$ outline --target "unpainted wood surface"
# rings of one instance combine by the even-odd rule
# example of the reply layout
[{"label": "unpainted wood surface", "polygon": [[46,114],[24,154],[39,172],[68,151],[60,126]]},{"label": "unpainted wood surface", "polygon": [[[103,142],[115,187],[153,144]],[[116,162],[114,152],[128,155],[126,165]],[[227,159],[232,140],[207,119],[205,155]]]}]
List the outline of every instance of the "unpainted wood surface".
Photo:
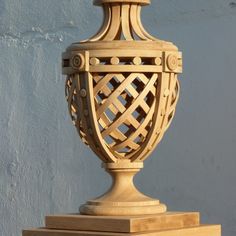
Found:
[{"label": "unpainted wood surface", "polygon": [[[69,112],[83,142],[89,146],[104,163],[114,163],[118,165],[112,169],[106,168],[113,178],[113,183],[110,189],[102,197],[90,201],[80,207],[80,213],[88,215],[143,215],[163,213],[167,210],[166,206],[157,200],[144,195],[137,190],[133,183],[133,176],[139,169],[135,170],[132,164],[137,163],[142,163],[151,153],[160,142],[173,119],[180,92],[180,86],[177,77],[182,71],[182,55],[172,43],[160,40],[150,35],[144,28],[141,21],[141,5],[150,2],[146,0],[103,0],[94,2],[102,5],[104,10],[104,22],[98,33],[86,41],[73,44],[63,55],[63,72],[67,77],[65,89]],[[120,161],[126,166],[120,170],[119,166]]]},{"label": "unpainted wood surface", "polygon": [[111,3],[103,5],[104,15],[104,19],[103,24],[97,34],[87,40],[83,41],[84,42],[104,41],[125,40],[130,41],[137,40],[156,41],[160,41],[160,40],[150,35],[144,28],[141,21],[141,7],[142,7],[141,3],[147,4],[151,1],[147,0],[99,0],[94,2],[96,5],[100,5],[100,3]]},{"label": "unpainted wood surface", "polygon": [[39,229],[26,230],[23,232],[23,236],[88,236],[86,235],[95,236],[220,236],[221,234],[221,227],[218,225],[208,225],[206,226],[202,225],[204,226],[186,228],[184,229],[179,229],[163,231],[158,231],[138,233],[113,233],[85,231],[75,231],[61,230]]},{"label": "unpainted wood surface", "polygon": [[67,75],[66,86],[66,96],[68,103],[68,108],[74,123],[82,139],[99,157],[104,162],[109,163],[128,159],[134,162],[144,161],[162,139],[174,116],[179,94],[179,83],[176,76],[182,72],[182,55],[173,44],[156,38],[150,35],[144,28],[141,21],[141,11],[142,5],[149,4],[150,0],[94,0],[95,5],[102,5],[104,12],[104,21],[97,34],[85,41],[73,44],[63,55],[63,73]]},{"label": "unpainted wood surface", "polygon": [[146,5],[150,4],[151,0],[94,0],[93,3],[94,1],[94,5],[108,4],[113,3],[130,3],[132,2],[137,4],[137,3],[142,5]]},{"label": "unpainted wood surface", "polygon": [[168,213],[160,214],[155,215],[122,217],[116,216],[112,217],[98,216],[72,215],[47,216],[45,220],[46,228],[56,229],[77,230],[99,231],[112,232],[121,232],[125,233],[134,232],[140,232],[156,230],[163,230],[180,228],[191,227],[200,225],[199,213],[195,212],[185,213],[186,212],[181,213],[169,212]]},{"label": "unpainted wood surface", "polygon": [[[169,53],[160,57],[140,57],[134,56],[132,60],[128,57],[111,57],[109,61],[107,56],[102,56],[100,52],[100,56],[89,57],[90,61],[89,73],[68,75],[66,83],[66,95],[68,102],[68,107],[73,121],[76,126],[83,141],[90,146],[97,155],[105,162],[115,162],[119,159],[129,159],[133,161],[144,161],[160,141],[171,122],[175,112],[175,108],[179,97],[179,83],[177,79],[177,75],[180,61],[180,55],[175,53]],[[122,62],[126,63],[128,61],[134,65],[130,65],[116,64]],[[146,65],[138,65],[146,61]],[[168,58],[170,58],[170,62],[168,64]]]}]

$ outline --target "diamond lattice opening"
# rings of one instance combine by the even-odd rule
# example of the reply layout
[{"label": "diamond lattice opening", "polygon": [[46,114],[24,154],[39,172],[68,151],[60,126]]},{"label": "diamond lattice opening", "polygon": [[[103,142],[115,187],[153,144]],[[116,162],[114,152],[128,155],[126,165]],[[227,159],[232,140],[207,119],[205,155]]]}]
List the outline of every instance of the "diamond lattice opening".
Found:
[{"label": "diamond lattice opening", "polygon": [[[100,131],[104,141],[113,154],[119,158],[128,157],[139,150],[142,144],[146,139],[151,128],[155,104],[155,97],[157,89],[157,83],[158,77],[151,73],[112,73],[108,74],[96,74],[96,82],[94,86],[95,104]],[[145,89],[148,85],[149,89]]]}]

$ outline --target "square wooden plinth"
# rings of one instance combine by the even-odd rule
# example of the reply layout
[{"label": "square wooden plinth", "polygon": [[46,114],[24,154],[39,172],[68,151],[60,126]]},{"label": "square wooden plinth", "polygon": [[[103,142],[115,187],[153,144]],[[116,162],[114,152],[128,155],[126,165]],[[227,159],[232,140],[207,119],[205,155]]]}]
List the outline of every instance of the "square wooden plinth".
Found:
[{"label": "square wooden plinth", "polygon": [[119,217],[89,216],[79,215],[73,214],[67,215],[47,216],[45,221],[46,227],[41,229],[23,230],[23,236],[83,236],[87,235],[110,236],[146,235],[155,236],[221,236],[221,229],[220,225],[200,225],[200,218],[199,213],[195,212],[189,213],[183,213],[167,212],[169,213],[162,214],[142,216]]}]

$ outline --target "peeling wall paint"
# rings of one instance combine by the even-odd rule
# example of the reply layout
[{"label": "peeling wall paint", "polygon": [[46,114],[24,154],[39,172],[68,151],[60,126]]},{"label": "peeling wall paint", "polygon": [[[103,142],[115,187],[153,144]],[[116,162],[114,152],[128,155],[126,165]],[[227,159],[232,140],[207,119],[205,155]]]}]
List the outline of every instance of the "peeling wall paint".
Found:
[{"label": "peeling wall paint", "polygon": [[[102,19],[101,9],[92,6],[92,1],[76,0],[59,1],[55,0],[42,0],[38,1],[24,0],[1,0],[0,5],[0,112],[0,236],[20,236],[23,228],[42,226],[45,215],[77,211],[79,206],[88,198],[92,198],[104,192],[110,183],[109,178],[100,167],[100,162],[89,149],[82,144],[70,120],[64,96],[64,79],[61,73],[61,53],[70,43],[84,39],[96,32]],[[146,7],[143,12],[144,25],[153,34],[176,43],[184,53],[184,73],[181,77],[182,92],[175,119],[159,147],[145,163],[145,168],[136,179],[137,184],[141,190],[154,197],[158,197],[169,206],[169,210],[190,211],[201,211],[203,221],[207,223],[222,223],[225,236],[236,236],[236,187],[235,183],[236,173],[235,145],[236,141],[235,110],[236,98],[235,91],[236,85],[235,72],[236,50],[236,14],[235,1],[221,0],[201,0],[197,1],[181,0],[152,0],[152,7]]]}]

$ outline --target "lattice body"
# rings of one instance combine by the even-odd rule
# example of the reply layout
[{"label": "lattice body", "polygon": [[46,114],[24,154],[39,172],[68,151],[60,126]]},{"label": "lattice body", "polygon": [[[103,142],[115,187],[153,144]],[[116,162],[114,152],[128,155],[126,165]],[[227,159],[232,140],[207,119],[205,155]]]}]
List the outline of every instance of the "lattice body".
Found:
[{"label": "lattice body", "polygon": [[163,52],[159,50],[153,51],[131,50],[127,51],[121,50],[114,51],[108,49],[104,50],[99,50],[77,51],[74,53],[64,55],[64,61],[74,61],[78,55],[84,67],[77,72],[73,64],[66,67],[66,71],[68,75],[66,86],[66,92],[71,116],[84,142],[89,145],[96,154],[105,162],[115,162],[119,159],[130,159],[132,162],[137,161],[143,161],[150,153],[160,141],[173,118],[179,94],[179,84],[177,79],[177,75],[181,70],[181,53],[174,51]]}]

